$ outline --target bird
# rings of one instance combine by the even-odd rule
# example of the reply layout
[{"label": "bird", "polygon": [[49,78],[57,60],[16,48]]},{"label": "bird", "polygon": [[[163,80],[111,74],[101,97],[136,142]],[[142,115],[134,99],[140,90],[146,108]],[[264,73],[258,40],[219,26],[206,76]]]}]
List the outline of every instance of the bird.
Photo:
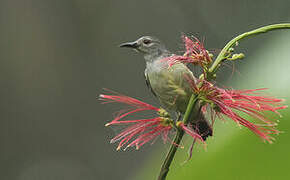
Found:
[{"label": "bird", "polygon": [[[192,72],[185,64],[181,63],[176,63],[172,65],[169,65],[169,62],[164,59],[173,55],[158,38],[150,36],[143,36],[136,40],[132,42],[128,42],[120,44],[120,47],[124,47],[133,49],[139,53],[143,54],[146,63],[146,67],[144,72],[146,84],[155,97],[156,96],[163,107],[168,110],[172,112],[176,112],[184,115],[190,98],[193,93],[192,89],[185,76],[189,78],[194,82],[196,82],[196,79]],[[201,110],[201,104],[194,107],[198,109],[198,114],[190,117],[189,123],[201,136],[205,141],[208,136],[212,136],[212,128],[208,120],[206,119],[204,114]]]}]

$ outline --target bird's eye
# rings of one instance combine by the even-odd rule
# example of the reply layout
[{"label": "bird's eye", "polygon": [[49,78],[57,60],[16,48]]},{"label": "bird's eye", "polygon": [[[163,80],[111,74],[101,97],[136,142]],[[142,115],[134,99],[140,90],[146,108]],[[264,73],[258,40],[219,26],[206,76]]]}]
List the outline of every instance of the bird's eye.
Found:
[{"label": "bird's eye", "polygon": [[147,45],[151,43],[151,40],[147,39],[146,39],[142,41],[144,42],[143,43]]}]

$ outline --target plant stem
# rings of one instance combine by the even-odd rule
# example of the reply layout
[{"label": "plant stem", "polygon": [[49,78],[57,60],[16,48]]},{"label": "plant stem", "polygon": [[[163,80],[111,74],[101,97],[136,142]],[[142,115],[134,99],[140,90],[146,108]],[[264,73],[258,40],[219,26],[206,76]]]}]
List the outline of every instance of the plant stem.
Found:
[{"label": "plant stem", "polygon": [[169,172],[169,168],[174,157],[181,140],[184,134],[184,131],[179,128],[178,129],[175,136],[173,143],[170,148],[167,154],[163,164],[162,164],[159,176],[158,175],[158,180],[165,180],[168,172]]},{"label": "plant stem", "polygon": [[[275,24],[262,27],[248,32],[246,32],[234,38],[225,45],[225,46],[221,51],[214,62],[209,70],[210,75],[211,74],[215,74],[222,61],[225,60],[226,56],[226,55],[229,51],[230,48],[234,46],[237,42],[247,37],[259,34],[264,33],[275,30],[284,29],[290,29],[290,25],[289,23],[286,23],[282,24]],[[211,77],[213,76],[209,76],[207,77]]]},{"label": "plant stem", "polygon": [[[210,68],[208,72],[211,75],[207,76],[210,78],[214,78],[213,74],[215,74],[220,65],[222,61],[226,59],[226,56],[229,51],[230,48],[234,46],[237,42],[247,37],[271,31],[281,29],[290,29],[290,24],[288,23],[284,23],[286,24],[275,24],[262,27],[242,34],[234,38],[226,44],[226,45],[219,54],[214,62]],[[165,180],[167,175],[169,171],[170,166],[180,143],[184,134],[184,132],[182,129],[178,128],[173,142],[166,156],[165,160],[162,165],[160,173],[158,177],[158,180]],[[185,113],[182,120],[184,124],[187,124],[191,115],[191,114],[195,114],[198,113],[193,111],[193,110],[199,108],[193,108],[196,104],[197,100],[197,95],[193,94],[192,95],[190,99]],[[209,81],[212,79],[206,79]],[[200,87],[203,84],[199,84]]]},{"label": "plant stem", "polygon": [[[158,177],[158,180],[165,180],[168,172],[169,172],[169,168],[174,157],[178,147],[181,141],[184,134],[184,131],[180,128],[178,128],[173,142],[170,148],[162,165],[160,173]],[[184,124],[187,124],[189,120],[189,118],[192,113],[194,114],[197,112],[192,112],[194,108],[193,108],[195,105],[197,101],[197,99],[195,95],[192,95],[189,101],[185,115],[183,116],[183,120],[182,120]],[[179,115],[179,117],[178,120],[180,117]]]}]

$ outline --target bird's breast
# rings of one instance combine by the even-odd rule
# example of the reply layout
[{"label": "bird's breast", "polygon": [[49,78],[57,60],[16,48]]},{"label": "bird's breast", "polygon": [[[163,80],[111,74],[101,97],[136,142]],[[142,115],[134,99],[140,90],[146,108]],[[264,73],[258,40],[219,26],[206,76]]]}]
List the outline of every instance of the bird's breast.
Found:
[{"label": "bird's breast", "polygon": [[163,105],[170,110],[176,110],[183,113],[185,112],[187,104],[192,93],[189,85],[185,77],[187,75],[193,76],[192,74],[186,66],[182,64],[176,64],[169,68],[166,66],[161,66],[157,64],[157,65],[147,68],[147,75],[152,89],[155,93]]}]

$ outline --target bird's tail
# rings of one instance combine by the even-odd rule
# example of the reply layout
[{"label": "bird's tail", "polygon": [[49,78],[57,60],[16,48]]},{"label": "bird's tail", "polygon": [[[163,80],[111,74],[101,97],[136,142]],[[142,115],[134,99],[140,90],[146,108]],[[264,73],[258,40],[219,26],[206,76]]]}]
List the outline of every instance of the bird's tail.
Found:
[{"label": "bird's tail", "polygon": [[205,140],[208,138],[206,137],[212,136],[213,133],[212,126],[208,120],[206,119],[204,114],[201,110],[201,106],[199,107],[195,107],[198,108],[199,113],[194,115],[193,114],[191,118],[190,116],[190,121],[189,123],[196,132]]}]

